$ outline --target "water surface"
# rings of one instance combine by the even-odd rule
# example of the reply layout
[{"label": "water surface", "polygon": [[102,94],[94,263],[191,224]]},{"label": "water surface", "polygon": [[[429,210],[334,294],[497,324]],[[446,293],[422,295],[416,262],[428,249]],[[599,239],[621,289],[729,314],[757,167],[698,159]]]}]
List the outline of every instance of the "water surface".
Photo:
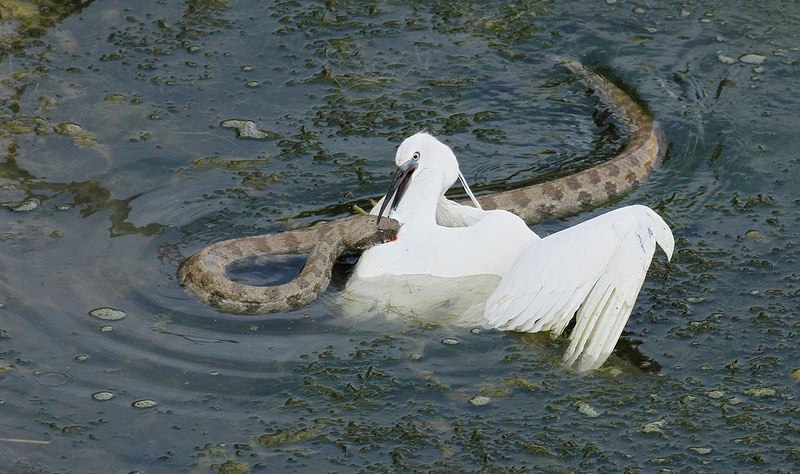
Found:
[{"label": "water surface", "polygon": [[[249,0],[164,2],[92,1],[37,24],[14,19],[0,24],[0,176],[0,401],[0,462],[7,471],[156,472],[223,470],[363,471],[412,469],[449,471],[678,470],[797,471],[800,461],[798,309],[800,305],[798,163],[800,9],[796,2],[524,2],[258,2]],[[425,127],[452,146],[478,193],[545,179],[607,159],[625,143],[624,130],[568,72],[554,65],[560,55],[607,70],[634,89],[665,127],[670,149],[663,166],[632,194],[597,211],[535,226],[544,235],[618,206],[637,203],[654,207],[673,227],[677,243],[673,262],[657,256],[617,352],[601,371],[582,375],[563,370],[558,361],[566,343],[543,336],[484,331],[422,319],[347,319],[333,304],[347,270],[321,302],[294,313],[259,317],[224,315],[195,301],[175,280],[181,260],[216,240],[277,231],[341,216],[381,195],[391,180],[394,149],[402,138]]]}]

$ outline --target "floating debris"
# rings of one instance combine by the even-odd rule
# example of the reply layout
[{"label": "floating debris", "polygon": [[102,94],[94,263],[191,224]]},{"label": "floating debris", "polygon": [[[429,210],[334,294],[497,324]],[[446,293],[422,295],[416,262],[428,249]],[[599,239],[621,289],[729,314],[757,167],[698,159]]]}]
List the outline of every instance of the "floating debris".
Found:
[{"label": "floating debris", "polygon": [[750,239],[758,242],[759,241],[763,241],[764,239],[760,233],[756,230],[753,229],[746,231],[745,236]]},{"label": "floating debris", "polygon": [[507,398],[510,394],[510,388],[506,386],[486,386],[480,389],[481,394],[489,397],[502,398]]},{"label": "floating debris", "polygon": [[239,159],[227,160],[215,155],[202,157],[193,162],[193,168],[215,168],[235,170],[242,170],[257,166],[263,165],[265,159]]},{"label": "floating debris", "polygon": [[762,55],[752,53],[748,53],[743,55],[738,58],[741,62],[748,64],[759,64],[763,63],[766,57]]},{"label": "floating debris", "polygon": [[734,58],[723,54],[718,54],[718,60],[725,64],[733,64],[737,62],[738,61]]},{"label": "floating debris", "polygon": [[93,146],[97,144],[97,140],[92,133],[85,130],[78,124],[69,122],[61,123],[54,127],[54,129],[59,134],[71,137],[75,145],[82,146]]},{"label": "floating debris", "polygon": [[530,381],[526,379],[517,377],[518,378],[510,378],[505,380],[506,385],[511,388],[518,388],[527,390],[532,391],[537,390],[540,388],[538,384],[534,382]]},{"label": "floating debris", "polygon": [[473,405],[474,406],[483,406],[488,404],[492,401],[491,400],[490,398],[482,395],[475,395],[469,399],[469,403]]},{"label": "floating debris", "polygon": [[475,335],[477,335],[481,334],[481,329],[479,328],[472,328],[470,332]]},{"label": "floating debris", "polygon": [[132,407],[142,409],[152,408],[156,406],[157,404],[155,400],[149,399],[140,399],[142,400],[137,400],[131,403]]},{"label": "floating debris", "polygon": [[422,355],[419,353],[413,353],[409,356],[411,360],[417,360],[421,359]]},{"label": "floating debris", "polygon": [[711,448],[707,447],[690,447],[687,449],[694,451],[699,454],[709,454],[712,450]]},{"label": "floating debris", "polygon": [[73,425],[67,425],[61,428],[61,432],[65,434],[69,434],[80,433],[85,431],[89,428],[88,427],[87,425],[75,424]]},{"label": "floating debris", "polygon": [[236,128],[236,136],[240,138],[265,139],[274,139],[279,137],[279,134],[269,131],[258,129],[256,122],[244,119],[225,119],[220,124],[221,126],[227,128]]},{"label": "floating debris", "polygon": [[320,434],[321,426],[313,426],[315,427],[302,428],[298,429],[288,428],[277,429],[274,433],[264,434],[257,439],[260,444],[264,446],[274,446],[304,442],[315,438]]},{"label": "floating debris", "polygon": [[46,134],[48,130],[45,121],[39,117],[18,116],[14,118],[0,123],[0,129],[15,134],[25,134],[34,132],[40,135]]},{"label": "floating debris", "polygon": [[756,387],[745,390],[746,394],[757,398],[761,398],[775,396],[777,392],[774,388],[768,387]]},{"label": "floating debris", "polygon": [[119,103],[127,101],[127,97],[123,94],[119,93],[111,93],[113,94],[109,94],[104,97],[104,101],[110,102],[114,102]]},{"label": "floating debris", "polygon": [[99,328],[99,330],[102,332],[110,332],[113,330],[113,326],[109,325],[104,325]]},{"label": "floating debris", "polygon": [[91,310],[89,313],[92,316],[105,321],[116,321],[124,319],[126,317],[126,313],[124,311],[109,307],[102,307]]},{"label": "floating debris", "polygon": [[595,409],[585,402],[578,402],[576,405],[578,412],[589,417],[594,418],[600,415]]},{"label": "floating debris", "polygon": [[29,198],[22,201],[12,202],[3,203],[2,205],[8,208],[14,212],[28,212],[36,209],[41,206],[41,201],[36,198]]},{"label": "floating debris", "polygon": [[455,345],[459,344],[459,340],[454,338],[445,338],[441,340],[441,343],[447,345]]},{"label": "floating debris", "polygon": [[661,433],[663,428],[666,426],[666,420],[662,419],[649,423],[645,424],[642,428],[637,431],[644,433]]},{"label": "floating debris", "polygon": [[72,209],[73,205],[71,204],[60,204],[56,206],[56,209],[60,211],[67,211],[71,209]]},{"label": "floating debris", "polygon": [[97,401],[106,401],[111,400],[114,396],[113,392],[107,391],[100,391],[92,394],[92,398]]},{"label": "floating debris", "polygon": [[241,462],[237,462],[230,459],[219,465],[218,472],[221,474],[246,474],[250,472],[250,468],[248,464]]},{"label": "floating debris", "polygon": [[76,355],[72,358],[76,361],[81,362],[85,361],[89,359],[89,356],[84,354],[79,354],[77,355]]},{"label": "floating debris", "polygon": [[15,212],[25,212],[33,210],[41,206],[40,200],[36,198],[30,198],[21,202],[19,205],[11,209]]},{"label": "floating debris", "polygon": [[792,377],[798,380],[800,380],[800,368],[799,368],[792,370],[791,375]]}]

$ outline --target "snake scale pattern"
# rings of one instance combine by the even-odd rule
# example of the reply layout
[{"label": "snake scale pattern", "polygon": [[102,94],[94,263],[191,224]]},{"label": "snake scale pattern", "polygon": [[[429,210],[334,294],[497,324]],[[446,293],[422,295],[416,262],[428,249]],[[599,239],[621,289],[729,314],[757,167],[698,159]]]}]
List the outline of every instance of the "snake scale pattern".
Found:
[{"label": "snake scale pattern", "polygon": [[[346,251],[359,251],[394,238],[400,225],[392,219],[382,219],[380,227],[376,225],[374,216],[351,216],[292,231],[227,240],[210,245],[188,258],[178,270],[179,281],[202,302],[225,312],[240,314],[258,314],[293,311],[310,304],[326,289],[330,281],[333,264]],[[665,151],[665,142],[662,130],[647,111],[616,85],[574,61],[563,61],[564,65],[584,80],[605,105],[623,122],[627,130],[627,141],[620,153],[611,159],[592,168],[547,182],[478,197],[483,209],[504,209],[520,215],[530,226],[542,219],[568,216],[612,200],[629,191],[657,166]],[[287,283],[273,286],[252,286],[233,281],[226,276],[226,269],[233,263],[251,255],[305,254],[309,256],[299,276]]]}]

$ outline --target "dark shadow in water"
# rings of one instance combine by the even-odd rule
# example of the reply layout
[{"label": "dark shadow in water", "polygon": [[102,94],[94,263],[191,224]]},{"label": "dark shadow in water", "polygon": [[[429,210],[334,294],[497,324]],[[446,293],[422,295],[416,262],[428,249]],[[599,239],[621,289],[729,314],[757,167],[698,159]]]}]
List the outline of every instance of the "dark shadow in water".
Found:
[{"label": "dark shadow in water", "polygon": [[297,277],[304,266],[306,261],[306,255],[288,254],[286,255],[260,255],[252,256],[236,261],[227,268],[225,273],[227,278],[239,283],[255,286],[273,286],[285,284]]},{"label": "dark shadow in water", "polygon": [[127,220],[132,208],[131,203],[141,195],[137,194],[124,199],[116,199],[111,197],[111,192],[95,180],[80,182],[59,183],[38,180],[38,178],[19,166],[17,162],[17,145],[12,141],[7,147],[7,154],[4,161],[0,163],[0,177],[15,181],[19,184],[19,189],[25,191],[25,199],[36,198],[42,203],[66,193],[72,194],[74,206],[82,206],[80,213],[82,217],[88,217],[98,212],[111,210],[109,233],[111,237],[133,234],[138,234],[149,236],[156,234],[164,228],[163,224],[152,223],[141,226],[137,226]]},{"label": "dark shadow in water", "polygon": [[331,282],[329,288],[338,291],[343,291],[351,275],[360,256],[358,253],[350,253],[340,257],[333,267],[332,271]]},{"label": "dark shadow in water", "polygon": [[[622,368],[626,366],[642,373],[655,374],[660,373],[662,366],[655,360],[642,353],[639,348],[643,341],[628,337],[624,330],[622,335],[618,341],[611,356],[604,366],[618,367]],[[552,340],[549,333],[535,333],[507,332],[512,338],[526,346],[531,346],[549,350],[553,347]],[[563,334],[556,339],[563,342],[563,349],[568,345],[567,339],[570,335],[575,325],[574,318],[565,329]]]},{"label": "dark shadow in water", "polygon": [[644,373],[656,374],[660,372],[662,367],[657,361],[647,356],[640,351],[638,347],[643,341],[626,337],[624,333],[617,343],[614,350],[613,355],[629,363]]}]

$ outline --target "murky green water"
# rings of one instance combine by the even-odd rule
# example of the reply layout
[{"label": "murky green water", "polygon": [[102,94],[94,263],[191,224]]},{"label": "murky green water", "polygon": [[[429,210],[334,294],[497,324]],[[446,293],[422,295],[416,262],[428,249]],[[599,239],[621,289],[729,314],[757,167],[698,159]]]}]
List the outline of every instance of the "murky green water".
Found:
[{"label": "murky green water", "polygon": [[[0,462],[6,471],[85,472],[249,470],[337,471],[380,470],[494,471],[631,470],[796,471],[800,465],[800,264],[799,88],[800,6],[795,2],[405,2],[107,1],[94,1],[40,23],[0,20],[0,203],[0,407]],[[612,71],[635,89],[667,130],[669,158],[647,183],[615,205],[642,203],[656,208],[674,228],[678,248],[672,264],[656,259],[617,354],[597,373],[577,375],[560,368],[561,340],[378,318],[355,322],[334,312],[335,288],[325,300],[297,313],[262,317],[223,315],[198,303],[176,283],[176,267],[187,255],[216,240],[279,230],[348,214],[351,206],[381,195],[391,178],[394,148],[401,138],[426,126],[455,148],[468,179],[482,192],[562,173],[606,158],[625,142],[620,128],[567,72],[553,66],[553,56],[573,57]],[[588,214],[535,227],[546,234],[586,218]]]}]

